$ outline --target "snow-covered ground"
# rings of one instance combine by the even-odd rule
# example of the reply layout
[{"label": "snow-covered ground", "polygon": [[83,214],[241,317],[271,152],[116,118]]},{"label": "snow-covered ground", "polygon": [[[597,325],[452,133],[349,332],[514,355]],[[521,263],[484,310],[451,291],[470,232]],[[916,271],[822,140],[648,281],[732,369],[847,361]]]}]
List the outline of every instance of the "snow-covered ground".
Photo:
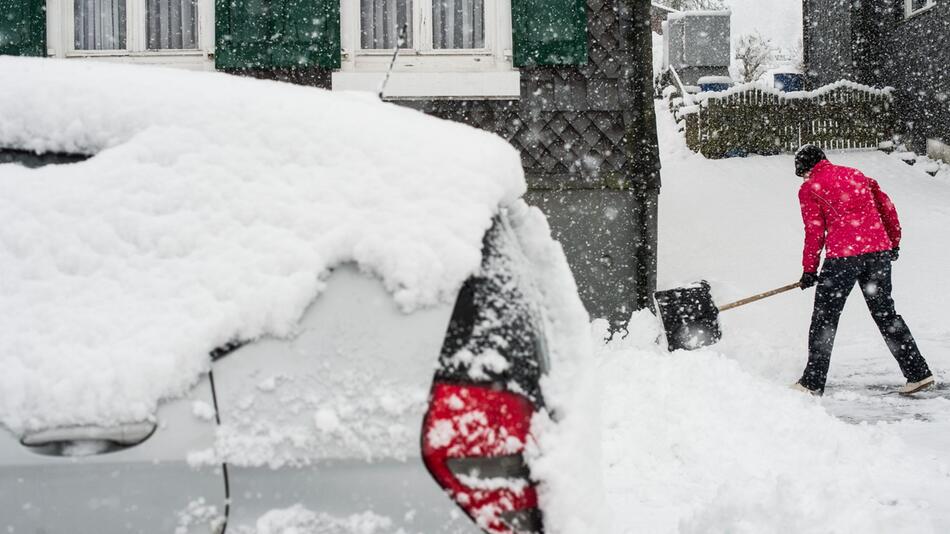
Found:
[{"label": "snow-covered ground", "polygon": [[[599,361],[604,383],[604,469],[616,532],[840,533],[946,532],[950,527],[950,390],[943,388],[911,400],[892,393],[904,381],[867,312],[859,291],[852,294],[844,313],[835,346],[826,396],[819,401],[787,389],[803,371],[813,291],[796,291],[722,314],[723,340],[715,347],[690,353],[665,354],[652,343],[660,330],[651,315],[635,316],[630,336],[601,347]],[[720,304],[799,280],[802,232],[796,193],[800,184],[789,156],[710,161],[689,152],[663,105],[658,107],[664,185],[660,202],[660,288],[669,288],[700,279],[709,280]],[[830,153],[832,162],[858,167],[878,180],[896,203],[904,229],[901,257],[894,267],[895,300],[941,384],[950,380],[950,332],[945,305],[950,283],[943,274],[950,258],[947,246],[950,223],[950,185],[880,152]]]}]

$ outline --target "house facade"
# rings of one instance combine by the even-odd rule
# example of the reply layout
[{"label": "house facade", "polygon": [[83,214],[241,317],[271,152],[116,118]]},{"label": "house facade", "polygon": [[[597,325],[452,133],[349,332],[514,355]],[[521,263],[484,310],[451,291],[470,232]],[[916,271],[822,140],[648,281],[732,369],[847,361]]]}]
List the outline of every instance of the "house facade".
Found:
[{"label": "house facade", "polygon": [[582,297],[591,314],[622,325],[632,310],[650,306],[655,288],[659,163],[653,105],[650,2],[641,0],[0,0],[0,54],[85,58],[212,70],[289,81],[334,90],[378,91],[398,43],[400,50],[384,97],[440,117],[463,122],[499,134],[520,150],[529,185],[528,201],[544,209],[574,271]]},{"label": "house facade", "polygon": [[858,0],[804,0],[804,58],[808,80],[813,87],[845,79],[868,85],[895,87],[895,109],[899,122],[897,126],[909,148],[916,152],[950,160],[950,32],[950,0],[886,0],[873,2]]}]

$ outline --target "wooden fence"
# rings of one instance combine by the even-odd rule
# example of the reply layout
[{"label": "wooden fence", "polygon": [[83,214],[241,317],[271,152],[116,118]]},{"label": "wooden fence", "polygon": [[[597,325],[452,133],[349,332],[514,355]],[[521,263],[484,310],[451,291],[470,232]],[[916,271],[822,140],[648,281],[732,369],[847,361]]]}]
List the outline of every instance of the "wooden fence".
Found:
[{"label": "wooden fence", "polygon": [[784,93],[750,85],[733,88],[727,91],[694,95],[674,106],[676,115],[684,121],[688,147],[708,157],[716,159],[732,155],[792,153],[803,144],[812,143],[827,149],[848,149],[877,148],[880,143],[892,139],[895,123],[891,91],[877,89],[848,82],[839,82],[808,92]]}]

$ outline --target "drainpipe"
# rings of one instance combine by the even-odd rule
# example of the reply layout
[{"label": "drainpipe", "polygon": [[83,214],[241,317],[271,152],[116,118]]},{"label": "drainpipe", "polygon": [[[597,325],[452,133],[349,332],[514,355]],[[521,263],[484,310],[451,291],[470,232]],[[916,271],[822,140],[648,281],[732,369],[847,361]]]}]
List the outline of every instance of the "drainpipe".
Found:
[{"label": "drainpipe", "polygon": [[631,10],[632,27],[624,27],[622,31],[631,33],[621,40],[631,46],[630,61],[641,68],[627,67],[624,84],[629,82],[633,96],[627,124],[628,134],[625,140],[632,177],[631,189],[642,209],[638,210],[636,249],[637,298],[634,304],[637,309],[649,309],[654,312],[653,295],[656,289],[658,234],[658,199],[661,185],[659,152],[654,104],[654,89],[652,71],[647,75],[642,65],[652,65],[651,10],[651,3],[635,0],[625,0],[626,8]]}]

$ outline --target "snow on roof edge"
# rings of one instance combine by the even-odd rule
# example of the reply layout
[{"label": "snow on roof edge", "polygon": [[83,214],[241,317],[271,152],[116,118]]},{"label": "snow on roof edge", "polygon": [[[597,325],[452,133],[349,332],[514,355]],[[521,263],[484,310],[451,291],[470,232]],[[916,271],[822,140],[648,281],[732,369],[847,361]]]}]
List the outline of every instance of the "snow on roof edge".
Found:
[{"label": "snow on roof edge", "polygon": [[651,6],[668,12],[669,13],[678,13],[681,11],[661,4],[657,2],[651,2]]},{"label": "snow on roof edge", "polygon": [[732,11],[728,9],[724,10],[707,10],[685,11],[681,11],[668,15],[667,20],[672,21],[677,21],[689,17],[728,16],[732,16]]}]

